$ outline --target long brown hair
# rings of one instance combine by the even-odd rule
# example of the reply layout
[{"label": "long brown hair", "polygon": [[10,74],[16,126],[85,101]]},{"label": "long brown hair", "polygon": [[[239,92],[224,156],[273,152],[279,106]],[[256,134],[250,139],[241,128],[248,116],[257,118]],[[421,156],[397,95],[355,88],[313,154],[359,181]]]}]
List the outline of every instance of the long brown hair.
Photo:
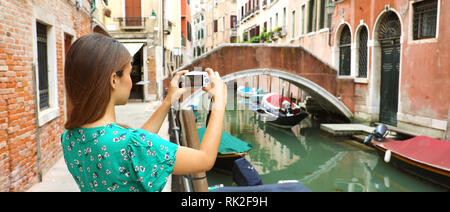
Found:
[{"label": "long brown hair", "polygon": [[115,72],[121,77],[124,69],[127,64],[131,62],[131,56],[127,49],[115,39],[96,33],[85,35],[74,42],[67,53],[64,71],[65,79],[65,86],[69,102],[73,108],[65,125],[65,129],[72,129],[98,120],[104,116],[111,96],[110,76]]}]

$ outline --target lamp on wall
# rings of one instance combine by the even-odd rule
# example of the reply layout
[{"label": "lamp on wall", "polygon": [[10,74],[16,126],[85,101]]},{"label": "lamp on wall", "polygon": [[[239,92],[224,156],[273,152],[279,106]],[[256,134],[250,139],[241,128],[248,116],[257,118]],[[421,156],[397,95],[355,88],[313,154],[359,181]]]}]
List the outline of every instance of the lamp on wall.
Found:
[{"label": "lamp on wall", "polygon": [[155,20],[156,20],[157,17],[155,12],[152,8],[152,13],[150,19]]}]

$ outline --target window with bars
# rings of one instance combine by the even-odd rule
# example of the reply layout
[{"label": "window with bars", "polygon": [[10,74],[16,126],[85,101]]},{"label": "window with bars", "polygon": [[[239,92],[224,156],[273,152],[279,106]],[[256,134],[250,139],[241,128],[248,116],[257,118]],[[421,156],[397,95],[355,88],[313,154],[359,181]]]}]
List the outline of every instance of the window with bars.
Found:
[{"label": "window with bars", "polygon": [[436,37],[437,9],[437,0],[427,0],[419,2],[413,4],[414,17],[413,22],[413,39],[416,40],[423,39],[432,38]]},{"label": "window with bars", "polygon": [[45,109],[49,107],[49,94],[48,71],[48,66],[47,43],[47,26],[36,21],[37,42],[38,54],[38,67],[39,101],[39,109]]},{"label": "window with bars", "polygon": [[367,76],[367,52],[368,32],[366,28],[367,27],[362,27],[359,34],[359,58],[358,77],[361,78],[366,78]]}]

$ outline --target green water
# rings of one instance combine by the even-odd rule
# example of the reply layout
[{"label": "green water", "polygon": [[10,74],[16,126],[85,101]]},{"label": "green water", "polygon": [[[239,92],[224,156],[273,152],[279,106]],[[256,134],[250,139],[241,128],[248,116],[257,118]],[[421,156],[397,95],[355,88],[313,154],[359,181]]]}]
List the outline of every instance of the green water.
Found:
[{"label": "green water", "polygon": [[[360,192],[368,191],[372,192],[381,191],[444,191],[442,188],[404,172],[386,163],[376,154],[375,150],[342,138],[336,138],[320,131],[317,126],[313,128],[310,120],[306,119],[292,129],[282,129],[257,121],[252,110],[232,110],[226,112],[225,131],[253,145],[253,149],[248,152],[246,159],[252,163],[260,174],[264,184],[276,183],[280,180],[297,180],[313,191],[347,192],[352,191]],[[209,185],[223,184],[227,186],[233,185],[231,175],[210,171],[207,175]],[[200,112],[198,124],[202,125],[203,116]]]}]

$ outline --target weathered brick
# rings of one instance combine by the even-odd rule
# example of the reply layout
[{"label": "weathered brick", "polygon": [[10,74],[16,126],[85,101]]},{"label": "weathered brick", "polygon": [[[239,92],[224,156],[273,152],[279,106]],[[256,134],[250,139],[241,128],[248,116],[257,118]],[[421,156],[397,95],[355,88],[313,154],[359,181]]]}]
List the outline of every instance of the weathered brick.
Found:
[{"label": "weathered brick", "polygon": [[[43,1],[32,1],[0,0],[0,191],[23,191],[37,181],[37,155],[35,106],[34,99],[32,65],[35,59],[36,45],[34,45],[36,33],[35,21],[39,19],[35,13],[36,9],[46,11],[46,17],[52,17],[54,22],[50,23],[55,31],[56,60],[57,86],[59,99],[58,104],[60,115],[39,128],[40,135],[41,169],[46,170],[53,165],[61,154],[59,136],[64,128],[64,87],[63,78],[64,42],[62,29],[68,27],[74,29],[76,33],[75,37],[79,37],[85,34],[91,33],[91,24],[89,14],[81,10],[75,9],[72,1],[51,0]],[[89,7],[89,2],[84,0],[83,5]]]}]

